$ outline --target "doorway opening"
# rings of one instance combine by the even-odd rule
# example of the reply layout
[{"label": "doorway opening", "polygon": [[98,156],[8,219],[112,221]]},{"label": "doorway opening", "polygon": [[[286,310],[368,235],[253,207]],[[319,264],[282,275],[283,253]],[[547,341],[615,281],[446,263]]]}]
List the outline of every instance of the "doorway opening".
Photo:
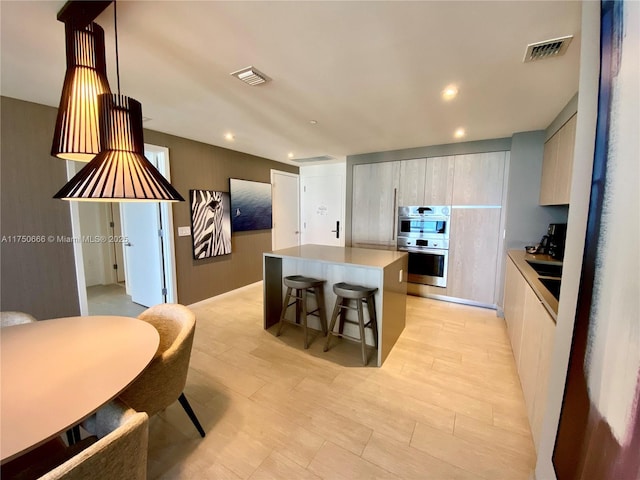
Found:
[{"label": "doorway opening", "polygon": [[[113,315],[136,316],[148,307],[161,303],[173,303],[177,301],[177,294],[173,227],[172,204],[167,202],[70,202],[78,292],[81,315]],[[166,179],[170,180],[168,148],[145,144],[145,155]],[[68,162],[67,167],[70,176],[82,167],[74,162]]]},{"label": "doorway opening", "polygon": [[299,175],[297,174],[271,169],[271,174],[273,214],[272,239],[272,249],[277,250],[300,245],[300,222],[299,191]]}]

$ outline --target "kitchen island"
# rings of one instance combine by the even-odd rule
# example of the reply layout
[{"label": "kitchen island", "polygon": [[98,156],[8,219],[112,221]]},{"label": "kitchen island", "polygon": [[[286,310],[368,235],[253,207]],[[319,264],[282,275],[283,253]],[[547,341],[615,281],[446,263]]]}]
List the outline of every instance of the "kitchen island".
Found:
[{"label": "kitchen island", "polygon": [[[407,272],[408,254],[404,252],[358,248],[315,245],[302,245],[263,254],[264,328],[267,329],[278,323],[284,297],[283,278],[290,275],[303,275],[326,280],[324,288],[327,316],[330,317],[337,296],[333,292],[333,284],[343,282],[378,288],[375,296],[378,330],[377,366],[381,366],[404,329],[406,314]],[[308,319],[310,327],[320,330],[320,323],[316,317],[312,316]],[[347,324],[344,332],[358,336],[357,328],[350,332],[351,325]],[[370,330],[367,329],[367,344],[374,345]]]}]

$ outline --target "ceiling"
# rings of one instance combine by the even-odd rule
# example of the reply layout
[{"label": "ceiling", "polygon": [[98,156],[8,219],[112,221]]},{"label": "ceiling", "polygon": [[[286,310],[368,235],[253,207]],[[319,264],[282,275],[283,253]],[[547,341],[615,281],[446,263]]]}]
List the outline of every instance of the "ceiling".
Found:
[{"label": "ceiling", "polygon": [[[122,93],[142,102],[146,128],[288,163],[288,153],[300,158],[328,155],[339,159],[354,154],[511,136],[515,132],[545,129],[578,89],[581,12],[580,2],[574,1],[415,1],[285,1],[214,1],[118,1],[118,35]],[[65,68],[64,25],[55,18],[64,1],[0,1],[1,95],[53,106],[58,105]],[[530,63],[522,63],[526,44],[573,34],[573,40],[564,56]],[[111,5],[95,20],[105,29],[108,74],[112,90],[116,91],[113,12]],[[229,74],[251,64],[273,79],[267,84],[250,87]],[[449,83],[458,86],[459,94],[453,101],[444,101],[440,94]],[[462,140],[453,138],[453,132],[461,126],[468,132]],[[230,142],[223,137],[230,131],[234,137]]]}]

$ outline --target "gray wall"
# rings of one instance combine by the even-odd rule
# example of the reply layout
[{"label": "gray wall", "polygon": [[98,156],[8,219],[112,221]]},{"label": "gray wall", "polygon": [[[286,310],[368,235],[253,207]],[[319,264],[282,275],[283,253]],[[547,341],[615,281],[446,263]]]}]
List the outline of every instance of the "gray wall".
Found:
[{"label": "gray wall", "polygon": [[568,206],[538,206],[540,189],[545,131],[533,131],[514,134],[512,138],[507,197],[506,201],[505,242],[505,249],[519,249],[527,245],[536,244],[546,232],[549,223],[563,223],[567,222]]},{"label": "gray wall", "polygon": [[[3,239],[0,250],[1,279],[0,290],[0,309],[27,312],[40,319],[79,315],[80,311],[77,290],[73,247],[72,243],[56,242],[57,236],[72,237],[69,203],[51,198],[67,181],[66,162],[50,156],[51,143],[56,114],[53,108],[3,97],[0,104],[1,116],[0,182],[1,225],[0,230]],[[45,242],[12,242],[15,235],[44,236]],[[55,240],[49,241],[48,236],[53,236]]]}]

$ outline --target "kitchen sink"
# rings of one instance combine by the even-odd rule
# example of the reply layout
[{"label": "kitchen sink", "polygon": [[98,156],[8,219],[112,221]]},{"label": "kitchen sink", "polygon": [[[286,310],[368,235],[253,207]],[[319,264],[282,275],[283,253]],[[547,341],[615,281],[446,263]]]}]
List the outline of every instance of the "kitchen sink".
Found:
[{"label": "kitchen sink", "polygon": [[538,275],[544,276],[555,277],[561,277],[562,273],[562,264],[554,264],[535,262],[528,260],[526,260],[529,265],[538,273]]},{"label": "kitchen sink", "polygon": [[555,298],[559,300],[561,281],[559,278],[539,278],[540,281]]}]

